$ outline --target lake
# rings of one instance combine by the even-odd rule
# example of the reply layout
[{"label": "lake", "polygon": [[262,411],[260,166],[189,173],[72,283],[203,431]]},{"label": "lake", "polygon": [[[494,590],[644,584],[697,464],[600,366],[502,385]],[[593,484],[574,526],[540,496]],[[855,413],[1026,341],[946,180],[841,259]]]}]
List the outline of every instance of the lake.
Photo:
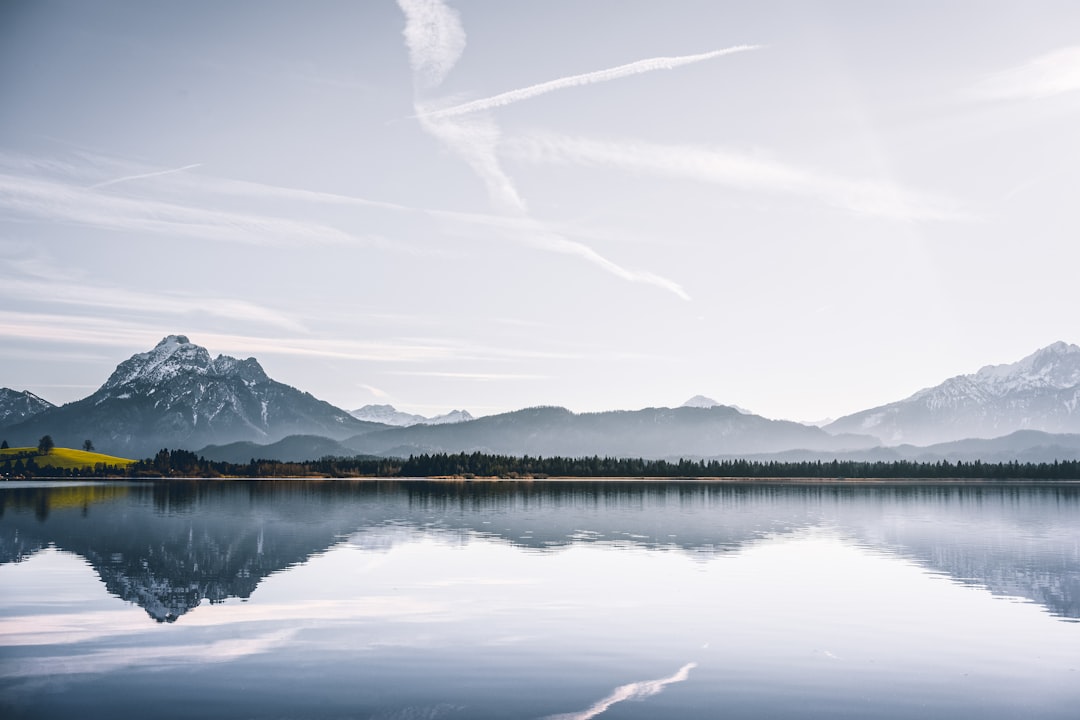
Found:
[{"label": "lake", "polygon": [[0,716],[7,718],[371,718],[379,720],[557,718],[565,720],[649,718],[1077,718],[1080,703],[1080,486],[1025,484],[798,484],[623,481],[452,482],[426,481],[199,481],[143,483],[0,483]]}]

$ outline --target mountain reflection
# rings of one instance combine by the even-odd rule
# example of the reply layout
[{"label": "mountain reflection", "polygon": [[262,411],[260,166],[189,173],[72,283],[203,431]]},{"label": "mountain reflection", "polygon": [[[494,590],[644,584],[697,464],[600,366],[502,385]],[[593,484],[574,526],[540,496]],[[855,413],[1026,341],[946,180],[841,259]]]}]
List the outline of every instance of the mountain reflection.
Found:
[{"label": "mountain reflection", "polygon": [[927,485],[797,485],[635,481],[559,482],[322,481],[197,481],[0,488],[0,563],[19,562],[50,546],[85,557],[113,595],[137,604],[158,622],[172,622],[202,602],[249,597],[264,577],[305,561],[345,541],[378,552],[425,534],[462,542],[484,539],[550,553],[576,543],[602,543],[690,553],[706,558],[812,527],[830,528],[855,544],[903,557],[960,582],[983,586],[994,594],[1025,598],[1063,619],[1080,619],[1080,488],[1069,486]]}]

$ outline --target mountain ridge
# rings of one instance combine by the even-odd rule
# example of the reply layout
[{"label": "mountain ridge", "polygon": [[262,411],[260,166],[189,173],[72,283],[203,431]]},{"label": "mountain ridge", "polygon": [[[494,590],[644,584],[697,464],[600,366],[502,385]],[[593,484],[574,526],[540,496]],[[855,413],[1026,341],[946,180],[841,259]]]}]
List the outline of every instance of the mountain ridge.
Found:
[{"label": "mountain ridge", "polygon": [[387,425],[403,427],[420,424],[428,424],[432,425],[462,422],[475,419],[468,411],[456,409],[448,413],[431,417],[399,411],[393,405],[385,404],[369,404],[351,411],[350,415],[362,421],[382,423]]},{"label": "mountain ridge", "polygon": [[365,431],[366,425],[344,411],[295,388],[270,379],[255,358],[239,359],[221,355],[212,360],[206,348],[191,343],[185,335],[168,335],[148,352],[138,353],[121,363],[98,390],[81,400],[46,410],[2,430],[11,441],[34,445],[42,434],[50,434],[58,445],[77,447],[86,439],[92,439],[97,449],[121,456],[149,456],[162,447],[197,447],[246,440],[272,442],[293,434],[315,434],[340,439]]},{"label": "mountain ridge", "polygon": [[26,390],[18,391],[5,387],[0,389],[0,426],[17,423],[56,406],[52,403]]},{"label": "mountain ridge", "polygon": [[1080,433],[1080,346],[1057,341],[1013,363],[984,366],[974,373],[952,377],[935,386],[922,389],[904,399],[844,416],[823,427],[830,432],[851,432],[872,434],[887,445],[911,444],[926,445],[972,438],[1001,437],[1017,430],[1038,430],[1050,433]]},{"label": "mountain ridge", "polygon": [[866,436],[835,435],[794,422],[747,415],[732,407],[719,405],[711,408],[651,408],[577,414],[561,407],[539,406],[480,418],[464,423],[436,426],[414,426],[377,431],[341,441],[356,452],[375,455],[405,455],[426,452],[484,452],[515,455],[559,455],[566,456],[601,455],[657,458],[678,456],[703,457],[721,454],[726,450],[737,452],[764,452],[797,447],[821,450],[851,449],[876,445],[877,441]]},{"label": "mountain ridge", "polygon": [[[1062,460],[1074,457],[1072,435],[1080,434],[1080,347],[1058,341],[1012,363],[984,366],[972,374],[955,376],[899,401],[845,416],[820,428],[785,420],[772,420],[698,394],[677,407],[575,413],[562,407],[540,406],[477,418],[462,410],[433,418],[399,412],[391,405],[370,405],[349,413],[293,387],[272,380],[255,358],[214,357],[183,335],[168,335],[149,351],[138,353],[119,363],[99,389],[83,399],[57,407],[26,391],[0,390],[0,426],[6,440],[30,446],[49,433],[57,444],[76,447],[89,438],[103,451],[125,456],[149,456],[161,448],[201,448],[208,453],[243,454],[280,453],[285,461],[351,453],[383,456],[438,452],[484,452],[515,455],[614,456],[653,458],[686,458],[828,456],[896,458],[965,456],[974,448],[985,457],[1042,457],[1060,451]],[[365,410],[392,422],[364,421],[355,416]],[[1012,437],[1018,431],[1038,431],[1058,439],[1032,435]],[[964,449],[937,446],[971,440]],[[997,444],[973,441],[1000,438]]]}]

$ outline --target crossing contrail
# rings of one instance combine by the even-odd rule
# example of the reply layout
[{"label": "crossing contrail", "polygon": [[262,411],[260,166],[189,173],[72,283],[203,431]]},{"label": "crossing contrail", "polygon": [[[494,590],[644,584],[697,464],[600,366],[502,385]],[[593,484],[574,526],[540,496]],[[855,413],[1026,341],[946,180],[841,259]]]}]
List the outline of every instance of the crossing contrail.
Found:
[{"label": "crossing contrail", "polygon": [[165,175],[184,171],[200,167],[202,163],[196,163],[177,168],[126,176],[90,185],[87,189],[96,189],[109,186],[128,181]]},{"label": "crossing contrail", "polygon": [[699,54],[682,56],[650,58],[607,69],[565,77],[506,92],[493,96],[421,114],[420,117],[442,118],[466,114],[503,106],[549,93],[560,89],[597,83],[645,73],[657,70],[667,70],[731,54],[759,49],[760,45],[741,45]]}]

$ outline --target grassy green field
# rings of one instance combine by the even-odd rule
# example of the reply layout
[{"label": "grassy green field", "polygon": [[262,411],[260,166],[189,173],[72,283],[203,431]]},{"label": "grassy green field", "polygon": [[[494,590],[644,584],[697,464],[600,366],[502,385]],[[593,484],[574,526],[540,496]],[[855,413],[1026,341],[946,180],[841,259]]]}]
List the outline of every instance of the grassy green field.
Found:
[{"label": "grassy green field", "polygon": [[107,455],[99,453],[67,448],[56,447],[47,455],[40,455],[36,447],[0,449],[0,462],[9,459],[13,460],[24,453],[31,453],[38,468],[51,467],[60,469],[91,468],[100,463],[109,466],[126,466],[135,462],[134,460]]}]

